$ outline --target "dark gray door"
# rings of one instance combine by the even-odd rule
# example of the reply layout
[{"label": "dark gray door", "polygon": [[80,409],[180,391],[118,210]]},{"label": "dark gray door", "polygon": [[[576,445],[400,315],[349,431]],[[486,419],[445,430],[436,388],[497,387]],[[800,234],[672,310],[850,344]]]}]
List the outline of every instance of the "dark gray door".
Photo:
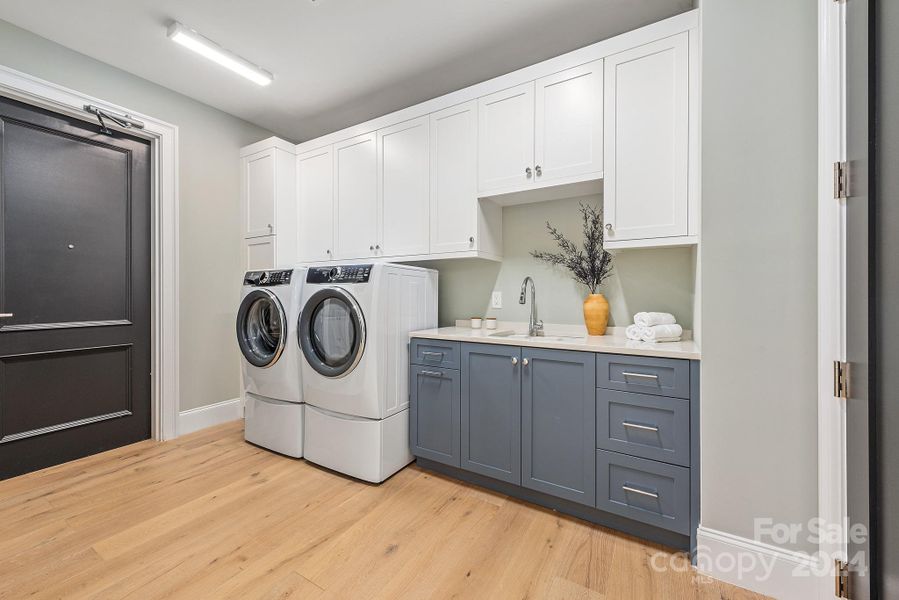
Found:
[{"label": "dark gray door", "polygon": [[411,371],[410,436],[413,454],[422,457],[453,466],[460,467],[461,417],[461,404],[460,372],[456,370],[413,365]]},{"label": "dark gray door", "polygon": [[0,321],[0,478],[5,478],[148,438],[150,434],[150,153],[149,143],[120,133],[104,136],[95,125],[0,97],[0,311],[4,316]]},{"label": "dark gray door", "polygon": [[461,467],[470,471],[519,485],[521,481],[521,352],[519,347],[482,344],[463,344],[461,352],[461,370],[462,384]]},{"label": "dark gray door", "polygon": [[[869,54],[870,34],[870,16],[868,0],[853,0],[844,4],[846,12],[846,32],[847,158],[850,168],[850,197],[846,201],[847,230],[846,239],[846,358],[850,365],[850,392],[847,401],[847,493],[849,522],[853,525],[861,525],[871,533],[871,445],[874,429],[869,425],[874,415],[869,404],[869,378],[872,372],[869,359],[869,302],[871,297],[869,215],[870,196],[869,191],[870,171],[873,163],[870,148],[869,92],[871,63]],[[871,549],[870,536],[850,536],[848,550],[851,596],[855,600],[871,598]]]},{"label": "dark gray door", "polygon": [[876,342],[876,387],[872,396],[875,404],[877,452],[875,456],[877,488],[875,504],[878,508],[874,520],[877,533],[875,582],[882,598],[899,598],[899,467],[899,368],[899,313],[896,309],[899,304],[899,168],[899,36],[899,2],[884,0],[874,4],[876,82],[874,108],[876,126],[875,135],[874,236],[875,288],[874,327]]},{"label": "dark gray door", "polygon": [[523,348],[522,353],[522,486],[592,506],[595,504],[596,458],[596,359],[594,353]]}]

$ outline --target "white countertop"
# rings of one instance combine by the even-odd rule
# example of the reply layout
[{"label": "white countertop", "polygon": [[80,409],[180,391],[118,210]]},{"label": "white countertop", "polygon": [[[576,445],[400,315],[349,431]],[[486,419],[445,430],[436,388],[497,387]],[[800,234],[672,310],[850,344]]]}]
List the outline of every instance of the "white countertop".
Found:
[{"label": "white countertop", "polygon": [[545,335],[541,337],[506,337],[494,335],[498,333],[511,332],[520,335],[526,334],[527,325],[516,323],[500,323],[496,330],[472,329],[468,326],[454,326],[410,332],[410,338],[421,338],[453,341],[523,346],[539,348],[595,352],[644,356],[699,360],[701,356],[698,343],[691,339],[687,339],[677,342],[650,343],[630,340],[624,335],[624,328],[610,327],[605,336],[587,336],[583,327],[545,324]]}]

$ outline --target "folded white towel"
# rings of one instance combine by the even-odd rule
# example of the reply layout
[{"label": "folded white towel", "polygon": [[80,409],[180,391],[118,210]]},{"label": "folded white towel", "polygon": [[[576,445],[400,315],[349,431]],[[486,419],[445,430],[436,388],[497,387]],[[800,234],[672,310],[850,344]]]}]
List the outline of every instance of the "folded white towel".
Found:
[{"label": "folded white towel", "polygon": [[659,325],[676,324],[676,319],[672,314],[659,312],[639,312],[634,317],[634,324],[649,327]]},{"label": "folded white towel", "polygon": [[626,337],[631,340],[638,341],[642,341],[645,327],[635,324],[631,324],[626,329]]},{"label": "folded white towel", "polygon": [[679,341],[683,333],[682,327],[677,324],[665,324],[643,328],[642,337],[643,341],[655,343],[662,342]]}]

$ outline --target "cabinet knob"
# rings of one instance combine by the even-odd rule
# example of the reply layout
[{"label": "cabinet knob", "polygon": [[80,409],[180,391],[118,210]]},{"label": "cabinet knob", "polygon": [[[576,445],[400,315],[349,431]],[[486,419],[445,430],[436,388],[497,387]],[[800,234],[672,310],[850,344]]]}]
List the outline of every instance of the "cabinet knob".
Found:
[{"label": "cabinet knob", "polygon": [[331,250],[329,248],[328,250],[327,248],[326,253],[330,255],[331,254]]},{"label": "cabinet knob", "polygon": [[474,243],[475,239],[472,235],[470,238],[469,236],[469,241],[470,243]]},{"label": "cabinet knob", "polygon": [[540,165],[537,165],[535,168],[535,172],[537,176],[541,176],[542,174],[542,169]]},{"label": "cabinet knob", "polygon": [[528,358],[524,358],[522,362],[523,366],[527,366],[529,364],[529,360]]},{"label": "cabinet knob", "polygon": [[380,250],[380,245],[378,244],[376,244],[375,247],[376,250]]},{"label": "cabinet knob", "polygon": [[374,249],[375,249],[373,245],[370,245],[370,251],[374,251]]},{"label": "cabinet knob", "polygon": [[273,232],[273,226],[272,224],[268,224],[267,227],[270,233]]},{"label": "cabinet knob", "polygon": [[610,232],[612,231],[613,227],[611,223],[607,223],[605,226],[605,229]]},{"label": "cabinet knob", "polygon": [[517,365],[518,363],[518,358],[516,357],[512,357],[511,360],[512,365]]},{"label": "cabinet knob", "polygon": [[527,178],[531,177],[532,171],[531,167],[526,167],[525,172]]}]

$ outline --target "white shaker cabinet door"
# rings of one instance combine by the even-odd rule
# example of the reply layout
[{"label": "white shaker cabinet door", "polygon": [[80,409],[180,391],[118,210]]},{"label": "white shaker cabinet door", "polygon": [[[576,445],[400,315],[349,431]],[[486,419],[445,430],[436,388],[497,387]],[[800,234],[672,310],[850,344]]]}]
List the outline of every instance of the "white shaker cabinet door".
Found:
[{"label": "white shaker cabinet door", "polygon": [[300,262],[313,261],[325,261],[333,257],[333,222],[334,218],[333,181],[333,157],[331,145],[297,156],[297,189],[298,209],[297,216],[298,254]]},{"label": "white shaker cabinet door", "polygon": [[241,172],[243,221],[243,238],[266,236],[275,233],[275,166],[276,160],[275,149],[270,149],[242,158]]},{"label": "white shaker cabinet door", "polygon": [[377,221],[377,188],[378,187],[376,133],[361,135],[335,144],[333,148],[334,156],[334,169],[335,227],[336,235],[335,246],[336,258],[343,259],[374,257],[378,242]]},{"label": "white shaker cabinet door", "polygon": [[498,190],[520,190],[534,185],[534,81],[480,98],[478,102],[479,178],[478,188],[480,193]]},{"label": "white shaker cabinet door", "polygon": [[605,92],[604,215],[606,239],[612,242],[688,235],[689,73],[688,36],[686,32],[605,58]]},{"label": "white shaker cabinet door", "polygon": [[477,192],[477,119],[478,105],[475,100],[430,114],[431,173],[430,252],[436,253],[476,250],[478,201]]},{"label": "white shaker cabinet door", "polygon": [[429,245],[429,198],[430,194],[429,135],[429,120],[427,116],[388,127],[377,132],[378,166],[378,190],[380,226],[380,248],[376,248],[376,256],[390,257],[427,254]]},{"label": "white shaker cabinet door", "polygon": [[599,179],[603,168],[603,60],[595,61],[536,80],[535,97],[535,157],[534,178],[537,183],[567,178],[592,175]]}]

